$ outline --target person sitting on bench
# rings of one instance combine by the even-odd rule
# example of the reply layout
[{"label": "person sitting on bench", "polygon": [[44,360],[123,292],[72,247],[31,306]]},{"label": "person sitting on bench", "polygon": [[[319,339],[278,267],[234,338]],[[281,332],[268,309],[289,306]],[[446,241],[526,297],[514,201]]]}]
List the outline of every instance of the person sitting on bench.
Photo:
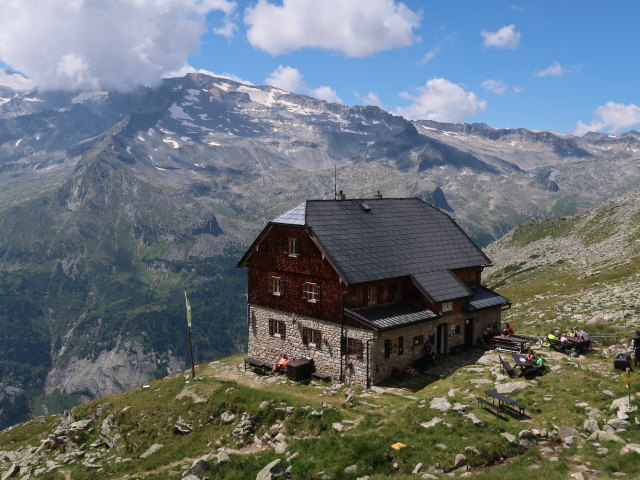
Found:
[{"label": "person sitting on bench", "polygon": [[431,342],[426,342],[423,347],[423,358],[432,360],[434,365],[436,364],[436,356],[433,350]]},{"label": "person sitting on bench", "polygon": [[531,363],[532,365],[535,358],[535,354],[533,350],[531,349],[529,349],[527,354],[526,357],[526,361]]},{"label": "person sitting on bench", "polygon": [[281,354],[280,357],[277,362],[273,365],[272,372],[273,374],[277,371],[284,373],[286,372],[286,368],[289,360],[286,354]]},{"label": "person sitting on bench", "polygon": [[566,334],[564,333],[563,332],[559,339],[560,343],[564,344],[568,342],[568,338]]},{"label": "person sitting on bench", "polygon": [[530,366],[526,367],[523,373],[526,375],[537,374],[543,375],[544,365],[544,360],[539,354],[535,354]]},{"label": "person sitting on bench", "polygon": [[509,323],[506,323],[501,335],[504,337],[510,337],[514,332],[513,328],[511,327]]}]

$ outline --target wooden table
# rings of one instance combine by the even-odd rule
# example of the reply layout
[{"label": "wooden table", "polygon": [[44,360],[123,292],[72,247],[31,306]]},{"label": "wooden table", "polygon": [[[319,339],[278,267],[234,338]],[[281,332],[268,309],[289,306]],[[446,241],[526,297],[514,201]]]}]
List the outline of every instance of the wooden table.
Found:
[{"label": "wooden table", "polygon": [[513,353],[520,353],[527,349],[528,340],[520,338],[512,337],[505,337],[500,335],[493,337],[492,342],[495,349],[501,351],[505,351]]}]

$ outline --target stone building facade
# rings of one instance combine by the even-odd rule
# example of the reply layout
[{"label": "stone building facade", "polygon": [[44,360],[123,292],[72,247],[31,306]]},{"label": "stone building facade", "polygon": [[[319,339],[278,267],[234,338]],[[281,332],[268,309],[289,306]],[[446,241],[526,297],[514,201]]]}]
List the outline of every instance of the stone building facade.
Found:
[{"label": "stone building facade", "polygon": [[379,383],[423,356],[423,345],[429,341],[439,355],[473,347],[489,323],[500,323],[501,309],[509,305],[508,300],[483,287],[481,283],[482,268],[491,263],[446,214],[417,199],[369,199],[363,200],[307,201],[270,222],[237,265],[248,268],[248,351],[250,356],[266,362],[275,362],[282,352],[293,358],[313,358],[316,370],[338,381],[365,386]]}]

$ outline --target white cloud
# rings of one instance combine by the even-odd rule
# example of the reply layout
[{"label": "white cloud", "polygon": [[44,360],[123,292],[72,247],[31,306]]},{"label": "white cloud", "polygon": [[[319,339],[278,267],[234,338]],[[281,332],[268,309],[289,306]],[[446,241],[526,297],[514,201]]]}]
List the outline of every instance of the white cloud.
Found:
[{"label": "white cloud", "polygon": [[412,30],[420,25],[420,16],[402,3],[398,3],[394,0],[282,0],[281,5],[270,3],[270,0],[258,0],[257,4],[245,10],[245,22],[248,26],[247,37],[252,45],[273,55],[277,55],[305,48],[318,48],[341,52],[350,57],[362,57],[381,51],[413,44],[418,39]]},{"label": "white cloud", "polygon": [[224,78],[248,85],[253,85],[253,83],[238,76],[233,74],[227,73],[216,73],[209,70],[203,69],[197,69],[190,65],[186,64],[181,67],[180,69],[169,72],[164,73],[161,77],[166,78],[183,77],[190,73],[200,73],[216,77]]},{"label": "white cloud", "polygon": [[606,130],[611,133],[616,133],[624,129],[628,129],[640,125],[640,107],[632,103],[628,104],[617,103],[610,101],[605,104],[600,106],[595,109],[594,114],[596,118],[592,120],[589,125],[579,120],[573,132],[576,135],[581,136],[590,131],[597,131]]},{"label": "white cloud", "polygon": [[371,91],[364,95],[360,95],[358,92],[354,92],[355,96],[361,101],[363,105],[374,106],[378,107],[383,108],[382,102],[376,93]]},{"label": "white cloud", "polygon": [[481,34],[484,39],[483,46],[488,47],[515,49],[518,45],[521,38],[521,34],[515,30],[515,25],[513,24],[502,27],[495,32],[490,32],[485,30],[481,30]]},{"label": "white cloud", "polygon": [[43,89],[86,89],[103,88],[126,89],[139,84],[152,84],[158,81],[164,72],[181,68],[189,54],[197,50],[201,36],[206,30],[206,14],[217,10],[227,17],[237,8],[233,0],[112,0],[103,2],[84,0],[31,0],[27,2],[3,0],[0,18],[0,60],[13,68],[23,72]]},{"label": "white cloud", "polygon": [[439,53],[440,49],[439,47],[435,47],[435,48],[427,52],[424,56],[419,63],[421,64],[425,64],[429,62],[431,60]]},{"label": "white cloud", "polygon": [[314,88],[307,86],[303,79],[302,73],[294,67],[279,65],[270,75],[265,81],[266,84],[289,92],[300,93],[307,93],[316,98],[329,102],[342,104],[342,100],[337,94],[334,89],[328,86],[321,86]]},{"label": "white cloud", "polygon": [[482,82],[482,87],[489,91],[498,95],[503,95],[507,91],[509,87],[504,81],[500,80],[491,79],[487,79]]},{"label": "white cloud", "polygon": [[29,90],[34,86],[32,81],[19,73],[15,72],[8,72],[0,69],[0,86],[5,86],[15,90]]},{"label": "white cloud", "polygon": [[286,91],[299,93],[307,89],[303,80],[303,75],[296,69],[292,67],[279,65],[270,75],[265,81],[266,84]]},{"label": "white cloud", "polygon": [[418,95],[413,96],[405,92],[400,93],[401,98],[412,100],[412,104],[406,107],[397,107],[396,113],[410,119],[427,119],[446,122],[460,122],[467,116],[480,114],[486,107],[487,102],[476,97],[475,93],[465,90],[464,85],[451,82],[443,78],[435,78],[426,82],[425,86],[418,88]]},{"label": "white cloud", "polygon": [[331,87],[325,86],[321,86],[310,90],[311,95],[317,98],[331,103],[335,103],[342,104],[343,102],[342,100]]},{"label": "white cloud", "polygon": [[561,65],[558,61],[554,61],[550,66],[545,69],[535,72],[534,76],[540,77],[555,76],[561,76],[568,72],[569,69]]}]

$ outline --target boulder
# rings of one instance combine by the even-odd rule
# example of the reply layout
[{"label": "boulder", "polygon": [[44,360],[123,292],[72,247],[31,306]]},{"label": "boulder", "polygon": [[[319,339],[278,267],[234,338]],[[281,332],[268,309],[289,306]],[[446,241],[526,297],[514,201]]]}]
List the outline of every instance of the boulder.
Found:
[{"label": "boulder", "polygon": [[283,472],[283,467],[281,459],[276,459],[264,467],[256,476],[256,480],[274,480],[279,474]]},{"label": "boulder", "polygon": [[216,458],[216,463],[218,464],[229,463],[232,461],[231,460],[229,456],[226,452],[218,452],[215,458]]},{"label": "boulder", "polygon": [[462,467],[467,465],[468,463],[467,457],[463,454],[457,454],[454,460],[454,470],[456,470]]},{"label": "boulder", "polygon": [[619,419],[620,418],[614,418],[607,420],[606,424],[609,425],[616,430],[623,430],[630,425],[628,421]]},{"label": "boulder", "polygon": [[345,467],[344,472],[347,473],[355,473],[357,470],[357,464],[355,464]]},{"label": "boulder", "polygon": [[585,420],[583,425],[583,429],[590,433],[592,433],[599,430],[599,426],[597,421],[593,419],[589,419]]},{"label": "boulder", "polygon": [[433,417],[429,422],[425,422],[421,423],[421,426],[425,428],[430,428],[434,426],[443,421],[443,419],[439,417]]},{"label": "boulder", "polygon": [[164,446],[161,444],[154,444],[146,450],[141,456],[140,454],[140,458],[146,458],[148,457],[162,448]]},{"label": "boulder", "polygon": [[511,393],[515,391],[530,387],[534,384],[533,383],[524,381],[518,381],[505,384],[500,384],[496,385],[496,392],[502,394]]},{"label": "boulder", "polygon": [[578,437],[581,435],[580,434],[575,428],[571,427],[564,426],[560,426],[558,429],[558,436],[560,440],[566,443],[565,440],[569,437]]},{"label": "boulder", "polygon": [[451,405],[447,400],[446,398],[435,398],[431,400],[430,404],[430,408],[443,411],[451,409]]},{"label": "boulder", "polygon": [[414,468],[412,472],[412,474],[418,474],[422,468],[423,464],[422,463],[418,463]]},{"label": "boulder", "polygon": [[211,465],[209,461],[203,458],[199,458],[194,460],[190,467],[184,472],[183,477],[190,475],[193,475],[197,477],[202,477],[206,471],[210,469]]},{"label": "boulder", "polygon": [[221,420],[223,424],[227,424],[231,423],[236,419],[236,415],[230,411],[226,411],[221,414]]},{"label": "boulder", "polygon": [[500,434],[508,441],[511,443],[515,443],[516,440],[516,436],[512,434],[507,432],[504,432]]}]

